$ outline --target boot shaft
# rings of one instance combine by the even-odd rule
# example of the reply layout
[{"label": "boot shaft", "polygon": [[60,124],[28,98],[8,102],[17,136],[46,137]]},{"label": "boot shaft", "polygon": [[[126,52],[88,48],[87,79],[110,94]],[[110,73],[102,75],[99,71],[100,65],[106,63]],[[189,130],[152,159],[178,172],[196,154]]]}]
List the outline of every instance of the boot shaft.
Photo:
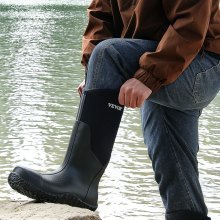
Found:
[{"label": "boot shaft", "polygon": [[97,89],[95,90],[89,90],[84,92],[81,98],[80,108],[79,109],[76,120],[84,123],[89,125],[91,134],[91,138],[90,142],[92,151],[103,165],[104,167],[109,161],[119,126],[123,112],[123,106],[120,105],[118,101],[118,91],[112,90]]}]

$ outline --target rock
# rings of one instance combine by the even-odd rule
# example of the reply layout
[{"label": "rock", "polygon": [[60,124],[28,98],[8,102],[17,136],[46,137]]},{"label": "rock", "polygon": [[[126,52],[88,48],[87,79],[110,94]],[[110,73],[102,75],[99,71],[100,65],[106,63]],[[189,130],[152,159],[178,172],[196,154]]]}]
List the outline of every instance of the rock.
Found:
[{"label": "rock", "polygon": [[15,201],[1,201],[0,204],[0,220],[101,220],[101,218],[96,213],[86,209],[84,209],[73,207],[67,205],[47,203],[36,203],[32,201],[27,201],[21,202]]}]

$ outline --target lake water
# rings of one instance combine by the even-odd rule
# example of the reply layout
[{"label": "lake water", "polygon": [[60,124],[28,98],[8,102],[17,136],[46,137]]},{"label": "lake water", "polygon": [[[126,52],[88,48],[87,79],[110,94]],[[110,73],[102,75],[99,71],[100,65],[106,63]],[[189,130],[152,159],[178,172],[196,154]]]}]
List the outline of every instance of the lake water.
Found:
[{"label": "lake water", "polygon": [[[36,0],[0,0],[0,142],[0,200],[11,199],[23,200],[27,198],[20,195],[11,189],[7,183],[7,176],[15,165],[25,165],[37,170],[46,171],[55,169],[63,160],[79,102],[79,98],[76,89],[84,77],[84,72],[80,63],[81,53],[81,38],[87,22],[86,13],[86,6],[89,1],[75,0],[60,1],[54,0],[50,1]],[[110,163],[101,181],[99,191],[99,206],[98,211],[103,220],[157,220],[163,219],[164,210],[153,175],[150,161],[147,155],[147,149],[144,145],[140,127],[140,118],[139,111],[126,109],[123,118]],[[200,177],[206,201],[210,211],[210,215],[215,220],[220,220],[220,96],[219,94],[209,107],[205,109],[200,121],[200,150],[199,157]]]}]

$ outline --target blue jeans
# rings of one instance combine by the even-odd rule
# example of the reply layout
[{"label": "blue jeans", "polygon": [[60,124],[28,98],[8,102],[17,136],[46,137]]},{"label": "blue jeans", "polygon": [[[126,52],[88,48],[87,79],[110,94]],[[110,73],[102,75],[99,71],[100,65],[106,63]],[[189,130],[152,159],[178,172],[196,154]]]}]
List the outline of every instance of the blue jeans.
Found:
[{"label": "blue jeans", "polygon": [[[220,90],[220,60],[211,56],[205,52],[198,54],[191,64],[175,82],[167,86],[163,87],[156,93],[151,96],[144,104],[141,109],[143,134],[145,143],[148,147],[149,156],[152,161],[153,168],[155,173],[155,178],[159,186],[160,193],[165,207],[167,216],[180,212],[188,211],[201,214],[206,217],[208,212],[204,200],[198,177],[197,153],[199,149],[198,136],[198,120],[203,108],[207,106],[214,98]],[[155,51],[158,43],[154,41],[135,39],[109,39],[98,44],[95,48],[91,56],[88,66],[86,85],[85,89],[112,89],[119,90],[122,84],[134,75],[135,71],[139,68],[139,58],[145,52]]]}]

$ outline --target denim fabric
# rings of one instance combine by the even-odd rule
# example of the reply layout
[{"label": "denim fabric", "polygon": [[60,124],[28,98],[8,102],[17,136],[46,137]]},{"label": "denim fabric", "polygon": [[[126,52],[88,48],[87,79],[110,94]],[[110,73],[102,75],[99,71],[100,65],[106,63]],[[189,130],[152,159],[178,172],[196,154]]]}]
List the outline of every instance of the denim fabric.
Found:
[{"label": "denim fabric", "polygon": [[147,51],[155,51],[157,46],[157,42],[153,41],[149,41],[128,39],[111,39],[100,42],[95,48],[91,56],[88,64],[86,85],[86,89],[94,89],[98,88],[105,89],[112,89],[119,90],[121,86],[124,82],[132,77],[139,66],[139,59],[142,54]]},{"label": "denim fabric", "polygon": [[204,51],[198,54],[191,64],[177,80],[173,83],[164,87],[158,92],[153,95],[150,100],[158,104],[172,108],[183,110],[202,109],[208,105],[214,98],[218,92],[220,88],[220,60],[213,57]]},{"label": "denim fabric", "polygon": [[[198,170],[197,153],[199,149],[198,136],[198,120],[202,110],[205,107],[214,99],[220,89],[220,61],[205,52],[198,54],[191,64],[175,82],[169,85],[163,87],[156,93],[146,100],[141,109],[141,115],[144,141],[148,148],[149,157],[152,161],[153,168],[155,173],[155,178],[159,186],[160,193],[166,210],[166,214],[186,211],[201,214],[207,217],[207,209],[204,200],[198,177]],[[86,85],[85,89],[112,89],[119,90],[121,86],[127,79],[132,78],[135,72],[139,67],[139,58],[145,52],[152,52],[156,50],[157,46],[157,42],[153,41],[136,39],[110,39],[102,42],[96,46],[91,56],[88,66]]]}]

